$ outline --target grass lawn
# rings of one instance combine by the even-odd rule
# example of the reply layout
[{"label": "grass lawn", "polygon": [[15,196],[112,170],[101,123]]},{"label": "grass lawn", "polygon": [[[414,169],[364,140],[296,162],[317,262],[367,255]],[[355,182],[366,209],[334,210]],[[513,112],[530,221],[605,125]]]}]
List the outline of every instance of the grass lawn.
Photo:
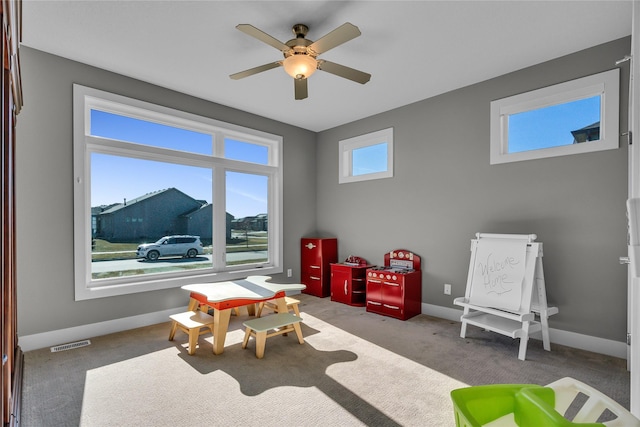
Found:
[{"label": "grass lawn", "polygon": [[[94,239],[93,241],[95,244],[92,251],[92,261],[123,259],[134,259],[136,256],[136,249],[140,243],[114,243],[101,239]],[[226,248],[227,253],[236,252],[259,251],[267,250],[267,237],[250,237],[248,241],[241,239],[235,239],[231,242],[227,243]],[[204,254],[212,254],[212,246],[204,246]]]}]

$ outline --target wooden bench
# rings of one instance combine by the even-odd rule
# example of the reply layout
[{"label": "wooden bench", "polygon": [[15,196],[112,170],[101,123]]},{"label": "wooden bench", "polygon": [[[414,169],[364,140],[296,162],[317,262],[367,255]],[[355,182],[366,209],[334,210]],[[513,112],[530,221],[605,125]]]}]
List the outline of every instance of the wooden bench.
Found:
[{"label": "wooden bench", "polygon": [[[260,359],[263,358],[266,344],[266,339],[275,336],[285,334],[289,332],[295,331],[300,344],[304,344],[300,323],[303,319],[290,313],[279,313],[263,317],[257,318],[246,321],[242,324],[246,327],[245,337],[241,348],[246,349],[250,337],[253,335],[256,340],[256,357]],[[267,332],[274,329],[274,332],[269,333]]]},{"label": "wooden bench", "polygon": [[[267,300],[269,301],[259,302],[256,317],[260,317],[264,307],[271,309],[274,313],[278,313],[278,308],[275,300]],[[286,296],[285,301],[287,306],[287,310],[293,309],[296,316],[300,316],[299,308],[298,307],[300,301],[292,297]]]},{"label": "wooden bench", "polygon": [[173,340],[177,329],[179,328],[188,335],[188,355],[194,355],[199,335],[209,332],[203,328],[208,328],[213,335],[214,317],[200,310],[196,310],[170,315],[172,322],[172,324],[169,336],[169,341]]}]

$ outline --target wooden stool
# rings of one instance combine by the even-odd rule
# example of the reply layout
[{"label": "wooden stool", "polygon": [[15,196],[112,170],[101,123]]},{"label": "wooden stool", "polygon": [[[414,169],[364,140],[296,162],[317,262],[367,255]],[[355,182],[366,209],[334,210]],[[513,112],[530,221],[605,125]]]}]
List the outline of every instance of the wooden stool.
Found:
[{"label": "wooden stool", "polygon": [[[269,300],[267,301],[259,302],[256,317],[260,317],[262,312],[263,308],[266,307],[272,310],[276,313],[278,312],[278,308],[275,300]],[[293,309],[296,316],[300,317],[300,314],[298,306],[300,301],[296,299],[291,297],[285,296],[285,301],[287,305],[287,310]]]},{"label": "wooden stool", "polygon": [[[304,344],[301,328],[299,323],[303,320],[301,318],[290,313],[277,313],[279,314],[270,315],[263,318],[256,318],[242,323],[246,328],[245,336],[243,341],[242,348],[246,349],[250,336],[254,336],[256,340],[256,357],[260,359],[263,358],[266,344],[266,339],[275,336],[284,334],[288,332],[295,331],[300,344]],[[268,330],[276,330],[268,334]]]},{"label": "wooden stool", "polygon": [[194,355],[199,335],[207,332],[206,327],[213,334],[214,317],[202,311],[197,310],[195,311],[189,311],[172,315],[170,317],[172,321],[172,325],[169,337],[169,340],[172,341],[178,328],[187,333],[189,338],[188,351],[188,355]]}]

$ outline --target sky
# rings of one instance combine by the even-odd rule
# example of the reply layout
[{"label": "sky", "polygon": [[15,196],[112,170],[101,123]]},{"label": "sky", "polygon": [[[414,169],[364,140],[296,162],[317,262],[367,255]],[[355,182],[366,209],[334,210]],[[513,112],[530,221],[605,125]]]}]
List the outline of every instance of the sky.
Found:
[{"label": "sky", "polygon": [[[91,206],[108,205],[134,199],[149,193],[173,187],[196,199],[212,203],[212,169],[95,153],[91,154]],[[600,95],[588,98],[530,111],[509,115],[509,153],[571,144],[573,140],[572,131],[600,121],[601,100]],[[91,131],[93,135],[158,147],[209,155],[213,152],[212,135],[112,114],[92,109],[91,122]],[[226,211],[237,218],[267,213],[268,177],[234,172],[226,172]],[[354,151],[353,168],[354,175],[376,172],[386,169],[386,144],[379,144]],[[268,164],[268,148],[258,145],[227,139],[225,143],[225,154],[227,158],[263,164]]]},{"label": "sky", "polygon": [[509,131],[508,140],[510,153],[539,149],[572,144],[574,139],[571,132],[600,121],[601,99],[600,95],[588,98],[516,114],[509,115]]},{"label": "sky", "polygon": [[[108,205],[134,199],[149,193],[173,187],[198,200],[212,201],[212,185],[213,175],[211,169],[97,153],[91,153],[91,206]],[[91,121],[91,131],[93,135],[159,147],[211,155],[213,148],[211,135],[92,110]],[[226,211],[238,218],[267,212],[268,177],[228,171],[226,176],[227,202]],[[267,164],[267,148],[234,140],[225,140],[226,157],[239,160],[244,160],[263,164]]]},{"label": "sky", "polygon": [[387,171],[387,150],[388,144],[386,142],[378,144],[359,148],[353,150],[352,173],[354,176]]}]

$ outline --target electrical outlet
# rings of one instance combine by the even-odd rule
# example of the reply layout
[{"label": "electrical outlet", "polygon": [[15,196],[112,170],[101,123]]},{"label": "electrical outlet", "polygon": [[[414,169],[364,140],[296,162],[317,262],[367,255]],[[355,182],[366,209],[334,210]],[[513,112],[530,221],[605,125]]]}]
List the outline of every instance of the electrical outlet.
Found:
[{"label": "electrical outlet", "polygon": [[447,295],[451,295],[451,284],[444,284],[444,294]]},{"label": "electrical outlet", "polygon": [[292,277],[292,269],[287,269],[287,277]]}]

